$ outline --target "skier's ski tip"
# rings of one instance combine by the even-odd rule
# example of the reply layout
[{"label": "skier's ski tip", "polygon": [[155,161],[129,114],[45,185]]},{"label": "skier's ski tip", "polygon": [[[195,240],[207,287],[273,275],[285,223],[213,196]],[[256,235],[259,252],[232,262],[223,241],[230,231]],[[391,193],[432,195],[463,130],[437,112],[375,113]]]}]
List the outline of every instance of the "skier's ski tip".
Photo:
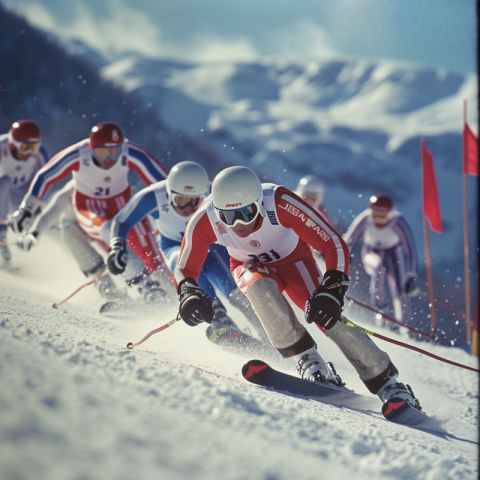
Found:
[{"label": "skier's ski tip", "polygon": [[257,379],[260,375],[261,377],[261,372],[266,373],[272,368],[263,361],[259,360],[251,360],[245,364],[242,368],[242,374],[244,378],[255,383],[252,379],[253,375],[257,375]]}]

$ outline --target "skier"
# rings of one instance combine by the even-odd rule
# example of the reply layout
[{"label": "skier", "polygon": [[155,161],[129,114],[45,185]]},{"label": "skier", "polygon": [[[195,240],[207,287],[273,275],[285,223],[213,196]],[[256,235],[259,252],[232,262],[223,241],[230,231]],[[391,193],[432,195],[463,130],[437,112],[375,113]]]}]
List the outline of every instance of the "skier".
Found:
[{"label": "skier", "polygon": [[[20,206],[12,216],[11,224],[14,231],[19,234],[27,230],[40,201],[46,194],[51,186],[72,173],[74,184],[73,204],[76,220],[83,231],[92,239],[97,241],[107,252],[106,233],[102,239],[102,227],[117,214],[132,196],[131,188],[128,183],[128,172],[133,169],[147,185],[166,178],[166,171],[156,159],[140,146],[125,138],[121,127],[111,122],[103,122],[93,127],[88,138],[81,141],[55,155],[36,175]],[[129,232],[128,243],[134,253],[140,257],[150,275],[163,265],[148,218],[144,218]],[[157,280],[149,281],[149,276],[145,276],[143,280],[146,290],[161,290]],[[102,282],[111,282],[111,288],[107,285],[105,291],[113,292],[115,288],[108,276],[104,276]],[[99,275],[103,266],[99,270],[89,271],[89,275]]]},{"label": "skier", "polygon": [[[87,277],[96,277],[105,270],[106,266],[102,249],[97,241],[92,239],[80,226],[76,218],[73,203],[74,194],[75,192],[73,178],[60,190],[53,195],[43,208],[40,214],[36,216],[28,232],[24,235],[17,238],[17,246],[24,251],[28,251],[37,244],[38,240],[50,230],[54,229],[59,231],[63,242],[71,253],[83,274]],[[139,284],[142,290],[141,282],[146,275],[145,268],[140,259],[127,247],[129,258],[128,266],[125,276],[127,285],[132,286]],[[117,288],[110,276],[106,274],[94,283],[101,296],[111,300],[125,297],[125,291]],[[157,292],[152,291],[144,287],[144,295],[147,300],[155,300],[154,296]],[[106,222],[102,230],[109,227],[111,222]],[[95,242],[100,248],[94,248]],[[166,279],[169,283],[171,278]]]},{"label": "skier", "polygon": [[325,207],[322,203],[325,195],[325,186],[323,181],[316,175],[307,175],[299,181],[295,193],[299,196],[314,209],[318,211],[329,224],[333,225],[333,220]]},{"label": "skier", "polygon": [[363,234],[363,244],[361,252],[362,262],[365,270],[370,277],[370,284],[369,288],[371,304],[379,308],[384,307],[386,302],[385,287],[386,279],[390,289],[395,319],[406,325],[412,324],[409,296],[417,294],[416,255],[416,249],[411,231],[406,221],[394,207],[394,203],[390,197],[384,194],[378,194],[371,197],[369,203],[369,208],[360,213],[354,220],[344,235],[344,239],[351,250],[359,238]]},{"label": "skier", "polygon": [[6,241],[8,225],[7,217],[19,204],[26,193],[31,181],[38,170],[43,167],[48,160],[48,154],[42,144],[42,135],[39,127],[35,122],[28,120],[20,120],[13,123],[8,133],[0,136],[0,253],[4,262],[9,263],[11,259],[11,254]]},{"label": "skier", "polygon": [[[303,379],[340,386],[344,385],[331,363],[326,363],[317,351],[315,342],[306,329],[298,320],[283,294],[283,290],[300,309],[304,310],[307,323],[315,322],[339,347],[354,367],[370,392],[377,395],[384,401],[397,397],[403,398],[417,408],[419,404],[410,389],[397,381],[398,371],[387,354],[379,349],[368,336],[339,322],[348,285],[349,251],[344,241],[326,221],[300,197],[284,187],[272,184],[261,184],[254,172],[245,167],[230,167],[219,173],[212,183],[212,194],[192,218],[187,227],[174,277],[180,304],[179,311],[181,318],[189,325],[194,326],[204,321],[211,322],[213,318],[213,306],[210,298],[195,282],[211,242],[227,246],[231,259],[231,269],[238,286],[250,301],[272,343],[284,358],[293,357],[298,372]],[[323,276],[312,256],[310,246],[324,253],[327,270]]]},{"label": "skier", "polygon": [[[108,259],[109,270],[114,274],[122,274],[128,264],[125,257],[126,247],[125,240],[129,232],[147,213],[155,219],[160,233],[159,245],[170,271],[174,271],[180,252],[181,244],[188,222],[203,202],[210,191],[210,183],[207,172],[200,164],[190,161],[179,162],[172,168],[167,178],[136,193],[112,221],[110,247]],[[207,331],[207,336],[214,342],[219,339],[219,329],[230,335],[239,331],[233,321],[227,314],[226,308],[216,294],[216,290],[222,293],[233,305],[244,313],[261,336],[266,336],[257,318],[245,296],[239,291],[229,271],[229,255],[224,246],[212,245],[209,249],[206,259],[198,277],[198,284],[213,300],[214,321]]]}]

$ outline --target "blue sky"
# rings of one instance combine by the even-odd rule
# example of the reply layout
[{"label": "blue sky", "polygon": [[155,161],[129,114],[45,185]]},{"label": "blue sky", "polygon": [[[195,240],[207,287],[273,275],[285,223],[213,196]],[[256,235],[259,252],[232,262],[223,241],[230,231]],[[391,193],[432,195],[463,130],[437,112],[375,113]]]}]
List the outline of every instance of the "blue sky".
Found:
[{"label": "blue sky", "polygon": [[240,2],[233,0],[137,0],[133,3],[126,0],[4,0],[4,4],[23,14],[28,20],[43,28],[53,31],[65,38],[77,37],[105,53],[133,50],[152,56],[161,56],[193,60],[251,60],[258,57],[275,56],[304,59],[319,56],[352,56],[358,58],[399,60],[461,72],[477,72],[476,47],[477,21],[475,0],[246,0]]}]

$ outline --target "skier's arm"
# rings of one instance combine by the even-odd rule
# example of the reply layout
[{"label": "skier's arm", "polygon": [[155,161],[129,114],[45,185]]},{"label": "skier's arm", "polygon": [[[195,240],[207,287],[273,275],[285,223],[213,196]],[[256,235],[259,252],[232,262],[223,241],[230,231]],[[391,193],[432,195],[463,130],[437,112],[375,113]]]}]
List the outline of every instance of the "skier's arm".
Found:
[{"label": "skier's arm", "polygon": [[74,186],[73,180],[70,180],[63,188],[50,198],[45,208],[42,207],[42,211],[35,219],[32,225],[29,229],[29,233],[39,234],[45,231],[57,222],[64,211],[66,205],[71,202],[71,198],[73,194]]},{"label": "skier's arm", "polygon": [[414,241],[412,233],[410,228],[404,218],[400,216],[397,220],[394,229],[398,235],[400,239],[402,247],[404,251],[406,264],[406,268],[408,272],[417,272],[417,265],[416,250]]},{"label": "skier's arm", "polygon": [[136,193],[114,218],[111,225],[110,236],[111,239],[119,237],[126,240],[130,230],[147,215],[150,215],[154,218],[159,219],[159,212],[156,197],[153,186],[151,186]]},{"label": "skier's arm", "polygon": [[33,179],[20,207],[29,209],[35,211],[39,204],[41,199],[45,197],[51,186],[60,181],[72,172],[79,170],[80,164],[80,156],[77,144],[58,153],[39,170]]},{"label": "skier's arm", "polygon": [[347,230],[343,237],[350,250],[353,247],[363,233],[365,232],[367,224],[367,220],[370,213],[369,210],[365,210],[358,215]]},{"label": "skier's arm", "polygon": [[216,237],[207,214],[207,203],[205,203],[194,215],[190,220],[187,226],[182,243],[179,259],[173,273],[173,279],[176,289],[181,281],[190,278],[196,281],[207,256],[209,250],[209,246],[217,241]]},{"label": "skier's arm", "polygon": [[149,185],[160,181],[166,179],[168,173],[158,160],[157,160],[147,151],[135,143],[128,140],[127,145],[128,158],[127,162],[128,168],[136,171],[142,180],[144,182]]},{"label": "skier's arm", "polygon": [[277,208],[277,214],[279,223],[284,227],[293,229],[297,235],[309,245],[325,255],[326,270],[337,270],[348,275],[349,265],[349,251],[347,245],[341,237],[327,221],[315,210],[297,195],[284,187],[277,187],[275,194],[275,201]]},{"label": "skier's arm", "polygon": [[52,185],[58,182],[74,171],[78,171],[80,166],[79,143],[58,153],[43,167],[37,172],[31,183],[28,191],[17,210],[12,214],[11,221],[11,226],[15,233],[21,233],[28,228],[33,215],[38,208],[42,199],[46,194]]}]

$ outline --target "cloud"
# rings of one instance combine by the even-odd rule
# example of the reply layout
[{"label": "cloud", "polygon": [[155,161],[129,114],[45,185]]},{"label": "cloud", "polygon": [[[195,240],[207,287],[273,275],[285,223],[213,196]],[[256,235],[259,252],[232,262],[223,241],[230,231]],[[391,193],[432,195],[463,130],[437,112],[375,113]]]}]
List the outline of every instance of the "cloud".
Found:
[{"label": "cloud", "polygon": [[280,55],[285,56],[294,56],[298,58],[311,57],[332,57],[340,55],[338,51],[326,30],[310,21],[304,20],[299,22],[290,30],[277,33],[274,37]]},{"label": "cloud", "polygon": [[44,5],[34,1],[22,1],[20,5],[8,1],[10,7],[26,18],[28,22],[37,27],[54,33],[64,40],[73,39],[79,39],[104,54],[121,52],[127,50],[153,56],[158,55],[161,49],[161,33],[159,27],[152,22],[147,13],[126,6],[119,0],[109,0],[106,6],[109,14],[104,16],[95,15],[94,11],[81,3],[76,3],[74,7],[75,13],[67,24],[57,20]]},{"label": "cloud", "polygon": [[213,61],[224,60],[247,61],[259,57],[253,46],[245,39],[240,38],[235,40],[226,40],[219,38],[211,38],[199,37],[195,43],[195,48],[186,50],[180,49],[175,53],[183,58],[196,61]]}]

